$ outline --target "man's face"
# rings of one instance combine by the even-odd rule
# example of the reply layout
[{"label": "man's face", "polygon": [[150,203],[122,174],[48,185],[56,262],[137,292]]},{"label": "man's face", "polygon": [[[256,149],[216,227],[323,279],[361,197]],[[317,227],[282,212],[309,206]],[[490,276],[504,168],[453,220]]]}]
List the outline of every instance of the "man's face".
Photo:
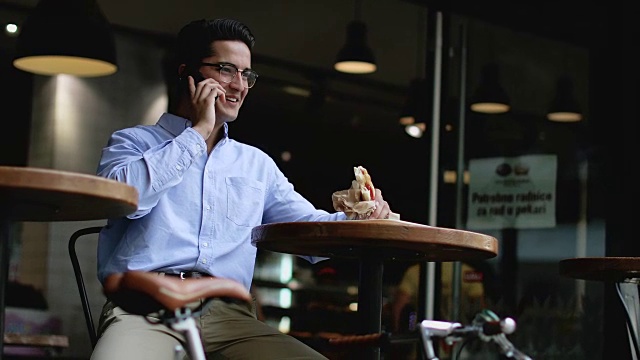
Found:
[{"label": "man's face", "polygon": [[[221,84],[226,91],[225,95],[226,101],[216,101],[216,117],[220,120],[227,122],[234,121],[237,117],[241,106],[249,90],[246,81],[243,81],[243,75],[238,71],[232,79],[228,76],[222,76],[219,67],[205,65],[200,67],[200,71],[205,78],[212,78]],[[251,69],[251,53],[247,45],[240,41],[226,41],[216,41],[212,42],[213,52],[215,55],[202,59],[202,63],[217,64],[225,64],[234,66],[241,71],[247,69]]]}]

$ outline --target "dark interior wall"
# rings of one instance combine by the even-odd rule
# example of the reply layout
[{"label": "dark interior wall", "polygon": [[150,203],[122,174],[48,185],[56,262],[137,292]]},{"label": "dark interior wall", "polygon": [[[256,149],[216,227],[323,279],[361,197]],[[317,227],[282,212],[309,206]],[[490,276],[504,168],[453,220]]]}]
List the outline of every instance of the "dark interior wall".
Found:
[{"label": "dark interior wall", "polygon": [[611,2],[604,5],[591,2],[583,2],[578,5],[572,1],[564,0],[549,2],[530,0],[513,1],[505,0],[495,0],[479,2],[472,0],[406,0],[413,3],[424,5],[430,9],[459,14],[472,18],[481,19],[495,25],[500,25],[517,32],[527,33],[580,46],[591,46],[595,31],[594,24],[601,21],[603,6],[610,8],[617,12],[622,2]]},{"label": "dark interior wall", "polygon": [[28,157],[28,148],[31,114],[32,75],[26,73],[16,69],[12,66],[13,54],[6,50],[0,48],[0,77],[2,83],[0,87],[0,108],[3,114],[3,125],[0,134],[0,165],[19,166],[26,166]]},{"label": "dark interior wall", "polygon": [[[27,165],[29,134],[31,124],[31,111],[33,80],[33,75],[19,70],[12,65],[16,38],[5,33],[2,27],[0,35],[0,106],[3,116],[3,125],[0,131],[0,165],[19,166]],[[20,15],[12,11],[12,6],[2,13],[2,18],[19,19]]]},{"label": "dark interior wall", "polygon": [[[637,239],[637,212],[634,207],[640,199],[634,166],[637,161],[638,152],[637,145],[639,139],[638,122],[640,118],[638,112],[638,80],[640,80],[639,57],[635,47],[639,40],[637,25],[638,10],[629,3],[617,2],[619,6],[613,7],[602,7],[593,49],[594,65],[592,71],[593,106],[594,117],[599,120],[595,125],[593,138],[601,147],[604,188],[607,194],[606,205],[606,256],[640,256],[640,243]],[[624,312],[613,284],[606,284],[604,324],[604,349],[621,349],[626,357],[620,358],[630,358],[625,321]]]},{"label": "dark interior wall", "polygon": [[638,112],[638,82],[640,75],[638,64],[640,58],[635,48],[639,40],[638,31],[634,23],[639,11],[626,5],[619,8],[603,8],[603,18],[598,35],[594,39],[595,45],[593,49],[594,66],[591,75],[593,82],[593,106],[594,116],[597,120],[592,138],[601,148],[603,172],[607,176],[603,178],[609,191],[607,203],[608,215],[607,219],[608,237],[622,240],[618,242],[612,242],[608,247],[611,256],[640,255],[640,242],[632,241],[636,227],[634,223],[638,214],[632,209],[638,198],[638,189],[633,164],[637,163],[638,122],[640,118]]}]

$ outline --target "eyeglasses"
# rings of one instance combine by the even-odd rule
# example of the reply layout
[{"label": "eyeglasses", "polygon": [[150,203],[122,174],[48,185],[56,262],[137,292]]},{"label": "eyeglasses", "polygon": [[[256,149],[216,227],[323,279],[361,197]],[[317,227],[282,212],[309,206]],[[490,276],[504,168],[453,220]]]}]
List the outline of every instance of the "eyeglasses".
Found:
[{"label": "eyeglasses", "polygon": [[221,81],[226,83],[230,83],[234,80],[237,73],[240,72],[242,77],[242,82],[247,88],[251,88],[255,85],[258,75],[254,70],[249,69],[239,70],[235,65],[226,63],[212,63],[202,62],[200,66],[211,66],[217,68],[219,72],[221,77]]}]

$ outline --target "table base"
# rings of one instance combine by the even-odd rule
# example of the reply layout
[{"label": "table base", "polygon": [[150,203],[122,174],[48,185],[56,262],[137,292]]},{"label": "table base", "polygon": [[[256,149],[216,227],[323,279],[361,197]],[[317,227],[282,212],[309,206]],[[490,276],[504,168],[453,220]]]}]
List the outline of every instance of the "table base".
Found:
[{"label": "table base", "polygon": [[[382,295],[381,291],[383,283],[383,270],[384,268],[383,261],[373,256],[363,258],[360,263],[359,285],[358,298],[358,311],[361,324],[361,334],[377,334],[381,332],[382,303]],[[373,346],[366,349],[367,354],[366,359],[380,359],[380,346]]]}]

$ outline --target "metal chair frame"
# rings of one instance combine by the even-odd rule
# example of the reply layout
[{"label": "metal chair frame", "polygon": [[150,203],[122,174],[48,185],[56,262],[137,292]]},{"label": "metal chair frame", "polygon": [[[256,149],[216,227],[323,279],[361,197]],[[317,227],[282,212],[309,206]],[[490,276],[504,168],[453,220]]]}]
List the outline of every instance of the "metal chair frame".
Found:
[{"label": "metal chair frame", "polygon": [[78,230],[71,235],[68,244],[68,249],[81,301],[88,332],[91,342],[92,348],[95,348],[97,341],[97,334],[90,306],[80,264],[76,252],[76,243],[79,238],[86,235],[95,234],[99,233],[103,226],[98,226],[96,227],[89,227]]}]

